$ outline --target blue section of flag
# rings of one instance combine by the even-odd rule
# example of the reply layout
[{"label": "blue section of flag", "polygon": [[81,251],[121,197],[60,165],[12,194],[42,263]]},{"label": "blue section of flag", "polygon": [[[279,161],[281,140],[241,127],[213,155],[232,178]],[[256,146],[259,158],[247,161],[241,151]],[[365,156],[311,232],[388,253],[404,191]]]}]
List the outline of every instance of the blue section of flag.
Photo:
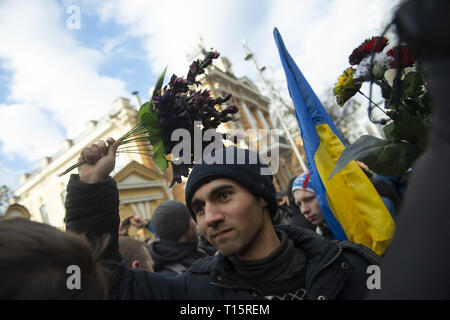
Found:
[{"label": "blue section of flag", "polygon": [[274,28],[274,35],[287,80],[289,92],[294,104],[295,109],[300,128],[306,155],[307,165],[314,185],[317,189],[316,195],[327,223],[337,240],[347,240],[345,233],[330,208],[326,198],[326,191],[318,172],[314,160],[315,154],[320,144],[320,141],[316,129],[316,125],[322,124],[326,123],[334,133],[341,141],[345,145],[343,140],[333,122],[292,58],[287,51],[280,34],[277,28]]}]

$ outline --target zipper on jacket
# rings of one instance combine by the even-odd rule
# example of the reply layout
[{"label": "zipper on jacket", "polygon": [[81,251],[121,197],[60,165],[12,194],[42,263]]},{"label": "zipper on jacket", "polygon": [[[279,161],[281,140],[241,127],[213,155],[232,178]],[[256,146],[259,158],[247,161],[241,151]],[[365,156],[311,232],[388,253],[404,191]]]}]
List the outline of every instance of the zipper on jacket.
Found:
[{"label": "zipper on jacket", "polygon": [[[334,263],[336,259],[340,256],[343,250],[341,247],[338,247],[338,250],[336,254],[324,265],[318,270],[314,276],[314,277],[316,276],[323,270],[329,266],[333,263]],[[307,292],[311,292],[312,281],[311,284],[307,289]]]},{"label": "zipper on jacket", "polygon": [[343,251],[341,247],[338,247],[338,251],[334,257],[333,255],[333,258],[327,263],[319,269],[318,273],[319,273],[324,269],[328,267],[330,265],[335,262],[335,260],[339,257],[342,252]]},{"label": "zipper on jacket", "polygon": [[[227,289],[244,290],[251,290],[259,294],[259,296],[265,299],[265,297],[262,292],[258,289],[251,287],[241,287],[221,284],[213,281],[210,282],[210,283],[219,287]],[[323,270],[329,266],[336,261],[336,260],[341,254],[343,250],[342,248],[338,246],[338,250],[334,256],[324,265],[316,272],[316,276],[317,275]],[[311,290],[311,286],[307,287],[309,288],[306,288],[307,293],[312,291]]]}]

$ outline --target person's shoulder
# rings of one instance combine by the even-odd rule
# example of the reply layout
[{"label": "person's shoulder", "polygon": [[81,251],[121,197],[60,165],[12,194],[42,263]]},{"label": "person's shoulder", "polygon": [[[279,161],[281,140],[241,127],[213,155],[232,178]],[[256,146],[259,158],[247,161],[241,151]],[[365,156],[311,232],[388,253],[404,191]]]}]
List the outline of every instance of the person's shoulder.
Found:
[{"label": "person's shoulder", "polygon": [[337,245],[342,249],[345,256],[357,256],[361,259],[365,260],[367,263],[372,264],[380,265],[382,262],[382,258],[377,254],[373,251],[367,247],[361,244],[355,243],[348,241],[336,241]]},{"label": "person's shoulder", "polygon": [[219,260],[217,255],[213,255],[215,256],[209,256],[201,258],[193,262],[190,266],[188,270],[189,272],[194,273],[208,273],[213,272],[216,268],[218,261]]}]

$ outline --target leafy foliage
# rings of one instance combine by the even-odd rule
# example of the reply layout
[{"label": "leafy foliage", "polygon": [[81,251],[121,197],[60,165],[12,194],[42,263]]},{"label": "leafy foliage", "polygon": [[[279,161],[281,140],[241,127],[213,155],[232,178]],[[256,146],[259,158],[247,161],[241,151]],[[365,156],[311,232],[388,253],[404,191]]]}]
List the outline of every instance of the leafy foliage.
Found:
[{"label": "leafy foliage", "polygon": [[338,160],[329,177],[330,179],[343,168],[345,168],[350,161],[357,160],[364,162],[372,171],[382,175],[389,176],[397,175],[404,172],[406,168],[410,168],[413,163],[416,159],[416,155],[420,150],[417,145],[404,142],[385,140],[368,135],[364,135],[345,149]]}]

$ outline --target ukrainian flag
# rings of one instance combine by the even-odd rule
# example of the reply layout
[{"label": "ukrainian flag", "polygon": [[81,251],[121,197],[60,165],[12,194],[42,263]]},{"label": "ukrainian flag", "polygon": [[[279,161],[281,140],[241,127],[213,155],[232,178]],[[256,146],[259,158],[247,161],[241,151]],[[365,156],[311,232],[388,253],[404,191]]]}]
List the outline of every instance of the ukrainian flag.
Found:
[{"label": "ukrainian flag", "polygon": [[329,180],[328,178],[340,155],[345,148],[343,140],[328,114],[292,58],[287,51],[277,28],[274,28],[274,35],[287,80],[289,92],[294,104],[303,140],[307,163],[313,185],[318,189],[316,194],[326,221],[337,240],[347,240],[365,245],[380,255],[384,253],[390,243],[394,233],[395,225],[393,218],[385,206],[381,198],[368,178],[355,161],[351,161],[346,167]]}]

